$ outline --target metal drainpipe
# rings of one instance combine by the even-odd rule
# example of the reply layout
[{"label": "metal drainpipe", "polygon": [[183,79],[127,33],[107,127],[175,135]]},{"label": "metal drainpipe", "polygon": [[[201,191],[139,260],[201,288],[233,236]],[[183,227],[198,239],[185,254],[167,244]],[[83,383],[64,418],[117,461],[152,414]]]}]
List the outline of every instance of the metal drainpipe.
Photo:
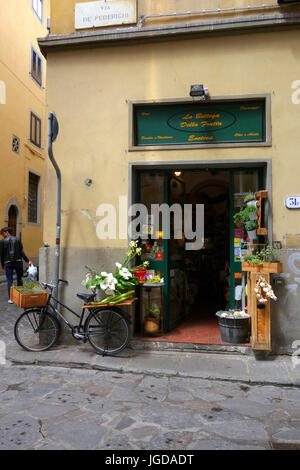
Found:
[{"label": "metal drainpipe", "polygon": [[138,21],[138,27],[141,27],[145,20],[151,18],[156,18],[174,16],[183,16],[194,15],[219,13],[223,13],[239,11],[247,11],[265,8],[270,8],[279,7],[278,3],[274,3],[272,4],[250,5],[243,7],[220,8],[216,9],[206,9],[195,11],[178,12],[159,14],[152,14],[141,16]]},{"label": "metal drainpipe", "polygon": [[56,161],[55,160],[53,155],[52,146],[53,141],[52,126],[53,115],[51,112],[48,116],[48,151],[49,157],[56,171],[57,177],[57,188],[56,211],[56,238],[55,253],[54,276],[54,283],[55,287],[54,292],[54,296],[58,299],[58,283],[59,275],[60,253],[60,242],[61,220],[61,173]]}]

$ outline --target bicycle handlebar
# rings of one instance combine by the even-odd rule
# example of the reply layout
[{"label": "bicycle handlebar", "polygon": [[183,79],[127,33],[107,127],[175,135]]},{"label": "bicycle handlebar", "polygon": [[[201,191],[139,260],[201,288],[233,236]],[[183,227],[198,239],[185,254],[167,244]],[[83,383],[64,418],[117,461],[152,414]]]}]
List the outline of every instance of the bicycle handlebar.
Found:
[{"label": "bicycle handlebar", "polygon": [[[56,286],[53,284],[49,283],[41,282],[41,285],[45,288],[54,289]],[[62,279],[58,279],[58,283],[63,282],[63,283],[68,284],[68,281]]]}]

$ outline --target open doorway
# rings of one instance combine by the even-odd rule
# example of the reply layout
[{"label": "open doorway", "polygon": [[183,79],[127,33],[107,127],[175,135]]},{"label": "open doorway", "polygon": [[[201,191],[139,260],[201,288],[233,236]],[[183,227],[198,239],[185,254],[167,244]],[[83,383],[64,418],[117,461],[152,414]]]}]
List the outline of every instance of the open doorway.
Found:
[{"label": "open doorway", "polygon": [[[164,332],[154,341],[212,344],[222,344],[216,313],[218,311],[233,308],[241,308],[241,300],[236,295],[242,282],[241,264],[243,244],[244,241],[242,237],[237,248],[236,232],[233,222],[233,215],[241,201],[245,192],[261,190],[262,180],[262,172],[258,169],[208,168],[183,168],[182,172],[176,169],[145,171],[137,172],[137,201],[146,205],[150,215],[152,204],[190,204],[194,207],[198,204],[204,204],[204,243],[200,250],[187,250],[184,237],[175,239],[171,230],[171,238],[167,240],[157,240],[151,236],[151,229],[146,242],[150,270],[160,273],[165,279],[164,296]],[[141,337],[142,327],[136,322],[136,336]],[[153,340],[153,338],[145,336],[143,340]],[[193,211],[193,226],[196,225]]]}]

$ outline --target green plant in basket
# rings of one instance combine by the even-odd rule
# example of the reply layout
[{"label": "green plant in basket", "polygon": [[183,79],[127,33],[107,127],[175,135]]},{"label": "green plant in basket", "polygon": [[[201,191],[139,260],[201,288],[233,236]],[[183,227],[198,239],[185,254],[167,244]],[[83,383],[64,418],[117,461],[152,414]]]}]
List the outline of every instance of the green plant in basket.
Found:
[{"label": "green plant in basket", "polygon": [[246,222],[245,227],[247,231],[251,231],[257,229],[257,223],[254,221],[248,220],[250,221]]},{"label": "green plant in basket", "polygon": [[252,201],[256,199],[255,194],[256,193],[248,193],[244,198],[244,202],[246,203],[250,201]]},{"label": "green plant in basket", "polygon": [[259,255],[262,260],[262,261],[271,263],[272,262],[278,262],[279,260],[279,255],[280,251],[278,248],[274,248],[272,245],[268,245],[260,251]]},{"label": "green plant in basket", "polygon": [[244,261],[250,263],[258,265],[262,265],[263,262],[260,257],[259,253],[255,254],[246,254],[244,257]]}]

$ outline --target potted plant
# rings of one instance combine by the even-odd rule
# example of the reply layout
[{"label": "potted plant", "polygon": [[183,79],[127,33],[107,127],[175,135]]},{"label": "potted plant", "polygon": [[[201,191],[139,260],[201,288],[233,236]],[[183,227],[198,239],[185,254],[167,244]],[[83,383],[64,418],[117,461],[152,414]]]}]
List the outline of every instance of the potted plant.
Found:
[{"label": "potted plant", "polygon": [[233,219],[234,223],[237,228],[241,228],[242,227],[244,223],[244,219],[242,211],[240,212],[239,212],[235,214],[234,213]]},{"label": "potted plant", "polygon": [[242,269],[243,271],[247,271],[258,272],[263,263],[259,256],[259,254],[248,254],[244,256],[244,260],[242,263]]},{"label": "potted plant", "polygon": [[267,245],[266,247],[261,250],[259,254],[260,258],[262,261],[263,268],[263,272],[275,273],[279,273],[282,272],[282,263],[280,263],[279,258],[280,249],[275,248],[271,245]]},{"label": "potted plant", "polygon": [[244,260],[242,263],[242,271],[262,272],[267,273],[278,273],[282,272],[282,263],[279,262],[279,250],[274,248],[270,245],[268,245],[259,252],[245,255]]},{"label": "potted plant", "polygon": [[249,343],[250,339],[250,315],[243,311],[235,310],[231,310],[227,311],[220,311],[215,314],[218,318],[218,323],[220,328],[221,338],[223,342],[234,344],[242,344]]},{"label": "potted plant", "polygon": [[245,226],[247,233],[248,236],[251,244],[256,237],[256,233],[257,227],[256,221],[254,221],[248,220],[250,221],[246,222]]},{"label": "potted plant", "polygon": [[248,205],[244,210],[245,214],[247,215],[248,219],[253,221],[258,219],[258,214],[257,207],[254,205]]},{"label": "potted plant", "polygon": [[256,206],[256,201],[257,203],[255,193],[248,193],[244,198],[244,202],[248,205],[246,206],[252,206],[250,205]]},{"label": "potted plant", "polygon": [[157,333],[160,329],[160,323],[161,313],[159,308],[156,304],[152,304],[151,307],[147,306],[146,309],[146,315],[144,325],[144,331],[149,334]]}]

